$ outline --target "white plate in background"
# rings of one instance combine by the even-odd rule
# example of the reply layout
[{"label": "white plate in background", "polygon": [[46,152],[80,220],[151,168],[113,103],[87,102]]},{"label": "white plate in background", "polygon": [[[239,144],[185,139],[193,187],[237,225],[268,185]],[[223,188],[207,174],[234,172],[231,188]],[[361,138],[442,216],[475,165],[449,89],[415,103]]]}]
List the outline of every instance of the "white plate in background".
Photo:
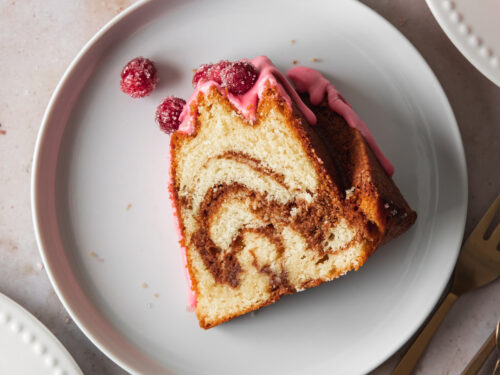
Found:
[{"label": "white plate in background", "polygon": [[77,364],[61,343],[43,324],[27,311],[11,299],[0,293],[0,374],[26,374],[49,375],[83,375]]},{"label": "white plate in background", "polygon": [[480,1],[460,0],[426,0],[428,5],[439,24],[453,43],[466,58],[484,75],[498,86],[500,86],[500,0],[484,0]]},{"label": "white plate in background", "polygon": [[[453,270],[463,233],[467,202],[466,167],[460,136],[451,108],[435,76],[413,46],[391,24],[357,1],[341,0],[335,2],[290,0],[239,2],[228,0],[199,1],[153,0],[136,4],[114,19],[87,44],[63,77],[48,106],[37,141],[32,178],[32,196],[35,230],[44,264],[58,296],[79,327],[107,355],[128,371],[139,374],[235,374],[276,373],[299,374],[325,373],[360,374],[368,372],[389,357],[413,335],[437,303]],[[395,181],[419,216],[412,230],[380,249],[361,269],[338,280],[283,299],[267,308],[206,331],[199,328],[195,315],[186,311],[186,284],[167,191],[168,136],[159,131],[153,119],[156,107],[165,95],[190,96],[192,68],[206,62],[255,56],[267,54],[283,72],[292,67],[292,60],[317,68],[330,78],[368,124],[380,146],[396,167]],[[160,84],[151,97],[133,100],[119,91],[119,74],[126,61],[140,55],[153,59],[159,68]]]}]

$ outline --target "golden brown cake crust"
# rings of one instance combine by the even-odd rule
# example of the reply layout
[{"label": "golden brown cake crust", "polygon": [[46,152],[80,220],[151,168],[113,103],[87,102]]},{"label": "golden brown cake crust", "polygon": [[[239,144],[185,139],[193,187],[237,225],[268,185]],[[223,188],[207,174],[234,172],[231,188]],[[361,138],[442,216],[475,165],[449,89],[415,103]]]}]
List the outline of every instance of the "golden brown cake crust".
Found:
[{"label": "golden brown cake crust", "polygon": [[319,122],[313,127],[308,126],[318,137],[325,147],[321,148],[316,144],[318,150],[327,150],[328,157],[335,168],[335,181],[340,191],[344,193],[350,189],[354,188],[350,202],[353,210],[361,210],[368,220],[376,225],[381,236],[381,244],[386,243],[400,235],[410,228],[416,220],[417,216],[416,212],[411,209],[391,177],[387,175],[361,134],[357,129],[351,128],[343,118],[336,113],[330,110],[326,101],[318,106],[312,106],[306,95],[301,95],[302,100],[312,109]]},{"label": "golden brown cake crust", "polygon": [[[363,257],[354,269],[358,269],[381,243],[384,243],[406,231],[416,219],[416,214],[410,208],[391,178],[387,176],[361,135],[358,131],[349,127],[342,117],[330,111],[327,106],[310,107],[319,119],[317,125],[309,126],[295,107],[291,110],[275,88],[269,86],[264,92],[258,104],[256,122],[247,126],[259,127],[259,120],[267,111],[278,109],[287,120],[287,126],[290,136],[298,138],[312,161],[320,181],[319,196],[331,205],[316,204],[317,211],[308,206],[302,212],[306,212],[308,216],[307,220],[296,220],[291,223],[298,232],[304,234],[310,249],[320,248],[326,228],[322,228],[326,215],[331,222],[325,225],[333,225],[336,215],[346,218],[367,243]],[[245,188],[232,185],[219,188],[217,194],[209,192],[205,198],[206,202],[201,204],[202,212],[198,222],[202,231],[193,236],[193,243],[200,251],[206,267],[219,282],[238,287],[238,264],[233,262],[228,271],[221,270],[214,255],[217,251],[210,252],[210,239],[205,231],[217,207],[217,199],[224,200],[224,194],[232,189],[245,192]],[[179,197],[179,183],[176,175],[177,165],[177,151],[188,141],[196,136],[200,126],[197,115],[193,134],[177,132],[171,136],[171,171],[172,183],[169,187],[178,218],[180,230],[185,236],[185,227],[180,213],[183,207],[188,207],[191,203],[188,199]],[[200,326],[207,329],[222,323],[235,317],[273,303],[286,294],[294,293],[297,289],[288,285],[286,275],[273,275],[269,269],[263,269],[259,272],[269,274],[271,280],[275,280],[272,292],[267,300],[217,320],[208,321],[197,312]],[[200,93],[197,99],[197,106],[207,106],[215,101],[229,112],[238,112],[225,97],[213,87],[204,95]],[[223,157],[232,158],[243,158],[247,164],[261,173],[269,175],[280,183],[284,183],[282,177],[274,172],[258,166],[258,161],[236,153],[229,153]],[[191,277],[193,290],[198,294],[199,289],[198,281],[194,273],[191,256],[187,256],[187,266]],[[284,207],[267,207],[261,215],[287,215],[282,212]],[[310,279],[300,287],[307,288],[321,284],[324,280]],[[275,233],[262,233],[277,242]],[[353,191],[346,200],[346,191],[353,187]],[[341,270],[331,275],[332,279],[341,275]],[[238,244],[237,238],[232,245],[236,253]],[[197,108],[193,101],[191,110],[196,114]],[[230,253],[224,264],[231,264]],[[180,246],[187,246],[183,239]]]}]

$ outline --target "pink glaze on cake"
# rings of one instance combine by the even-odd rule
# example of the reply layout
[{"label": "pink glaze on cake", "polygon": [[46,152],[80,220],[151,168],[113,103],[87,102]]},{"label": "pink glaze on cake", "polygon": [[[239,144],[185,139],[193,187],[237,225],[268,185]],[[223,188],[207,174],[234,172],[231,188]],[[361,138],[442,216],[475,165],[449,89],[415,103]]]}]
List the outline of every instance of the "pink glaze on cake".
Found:
[{"label": "pink glaze on cake", "polygon": [[197,99],[199,93],[205,93],[212,87],[217,88],[238,110],[249,121],[253,123],[256,119],[256,113],[258,101],[261,97],[266,85],[270,85],[278,89],[279,93],[285,100],[290,108],[292,107],[292,100],[308,122],[312,125],[316,124],[317,120],[314,114],[303,102],[295,90],[286,78],[273,64],[270,59],[265,56],[260,56],[250,60],[244,60],[251,62],[255,67],[259,73],[258,79],[252,88],[244,94],[240,95],[236,95],[228,92],[216,82],[200,80],[191,96],[188,100],[180,116],[181,124],[178,131],[184,132],[190,134],[194,131],[194,114],[190,112],[191,103]]},{"label": "pink glaze on cake", "polygon": [[287,77],[293,81],[298,92],[303,93],[307,92],[310,97],[311,105],[318,105],[323,101],[326,93],[329,106],[331,110],[342,116],[351,127],[359,130],[362,135],[372,150],[387,174],[391,177],[394,173],[394,168],[391,162],[385,156],[376,144],[375,140],[368,127],[354,111],[351,106],[329,81],[320,73],[312,68],[298,66],[293,68],[287,73]]}]

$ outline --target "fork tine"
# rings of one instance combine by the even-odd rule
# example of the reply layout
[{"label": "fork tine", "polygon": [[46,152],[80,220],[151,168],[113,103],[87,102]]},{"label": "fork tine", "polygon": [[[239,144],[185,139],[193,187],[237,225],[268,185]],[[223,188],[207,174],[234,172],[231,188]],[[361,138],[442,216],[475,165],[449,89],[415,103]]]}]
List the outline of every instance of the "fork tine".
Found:
[{"label": "fork tine", "polygon": [[470,236],[471,237],[481,236],[482,239],[494,217],[496,212],[500,206],[500,193],[493,203],[488,209],[484,216],[476,226]]},{"label": "fork tine", "polygon": [[488,241],[493,241],[495,246],[499,246],[498,245],[500,242],[500,224],[498,224],[494,231],[492,233]]}]

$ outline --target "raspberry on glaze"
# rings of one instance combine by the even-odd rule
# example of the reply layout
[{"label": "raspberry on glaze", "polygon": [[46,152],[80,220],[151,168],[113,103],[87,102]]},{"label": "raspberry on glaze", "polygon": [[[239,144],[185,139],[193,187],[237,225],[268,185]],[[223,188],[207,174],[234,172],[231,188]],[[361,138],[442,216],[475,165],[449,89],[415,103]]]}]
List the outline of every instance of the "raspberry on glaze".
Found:
[{"label": "raspberry on glaze", "polygon": [[155,88],[159,80],[156,68],[153,62],[147,58],[137,57],[128,62],[123,69],[121,73],[121,90],[125,93],[134,98],[144,97],[150,94]]},{"label": "raspberry on glaze", "polygon": [[208,81],[210,80],[215,82],[219,84],[222,84],[220,73],[224,68],[231,64],[228,60],[222,60],[216,64],[204,64],[199,67],[195,73],[193,77],[192,83],[195,88],[199,81],[203,79]]},{"label": "raspberry on glaze", "polygon": [[256,82],[258,75],[256,68],[249,62],[243,61],[239,61],[226,66],[220,73],[223,87],[227,87],[228,91],[234,94],[239,95],[243,94],[250,90]]},{"label": "raspberry on glaze", "polygon": [[178,129],[180,124],[180,115],[186,103],[186,100],[176,97],[171,96],[164,99],[161,104],[157,107],[156,114],[156,120],[159,125],[161,130],[168,134],[172,133]]},{"label": "raspberry on glaze", "polygon": [[207,79],[207,76],[208,70],[214,65],[210,64],[203,64],[198,67],[198,68],[194,74],[193,77],[192,81],[193,87],[197,87],[196,86],[201,79]]},{"label": "raspberry on glaze", "polygon": [[226,60],[222,60],[217,63],[218,64],[213,64],[207,73],[207,80],[211,80],[217,82],[218,84],[222,84],[221,74],[222,70],[231,65],[232,63]]}]

